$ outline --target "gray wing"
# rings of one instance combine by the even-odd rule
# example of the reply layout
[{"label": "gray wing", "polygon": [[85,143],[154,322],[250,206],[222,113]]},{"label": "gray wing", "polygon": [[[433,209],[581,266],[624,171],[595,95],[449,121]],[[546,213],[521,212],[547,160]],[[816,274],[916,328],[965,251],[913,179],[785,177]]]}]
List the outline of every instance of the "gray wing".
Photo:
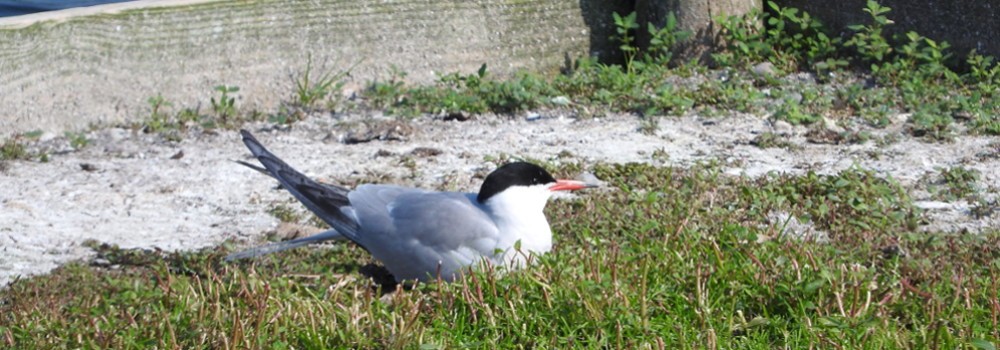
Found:
[{"label": "gray wing", "polygon": [[498,230],[490,217],[480,210],[468,194],[434,192],[379,185],[363,185],[349,194],[357,221],[364,227],[359,239],[370,247],[369,251],[389,269],[397,279],[425,279],[439,271],[447,280],[461,269],[485,257],[493,257],[498,240]]},{"label": "gray wing", "polygon": [[269,151],[261,144],[247,130],[241,130],[243,141],[248,148],[269,173],[273,177],[279,181],[293,196],[301,202],[311,211],[345,237],[364,247],[357,239],[358,223],[343,210],[351,205],[348,195],[350,191],[342,187],[317,183],[289,166]]},{"label": "gray wing", "polygon": [[390,209],[390,214],[396,227],[405,228],[408,234],[422,245],[440,250],[456,250],[463,246],[469,247],[478,240],[484,238],[495,239],[498,234],[498,230],[493,220],[484,212],[465,194],[455,193],[407,193],[398,198]]}]

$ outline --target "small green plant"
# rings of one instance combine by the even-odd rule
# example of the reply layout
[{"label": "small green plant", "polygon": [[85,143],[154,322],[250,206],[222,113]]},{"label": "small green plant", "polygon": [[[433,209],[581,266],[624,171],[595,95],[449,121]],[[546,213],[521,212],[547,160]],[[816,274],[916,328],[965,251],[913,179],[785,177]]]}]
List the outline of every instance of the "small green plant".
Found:
[{"label": "small green plant", "polygon": [[675,15],[672,11],[668,13],[664,26],[661,28],[656,28],[652,23],[648,23],[648,31],[651,36],[646,59],[650,64],[665,65],[672,59],[672,50],[677,43],[684,41],[691,37],[692,33],[690,31],[678,29],[678,23]]},{"label": "small green plant", "polygon": [[938,175],[940,178],[940,184],[944,186],[945,190],[939,193],[940,197],[947,200],[968,199],[975,197],[978,192],[978,187],[977,183],[981,177],[980,172],[960,166],[938,169]]},{"label": "small green plant", "polygon": [[633,12],[625,16],[622,16],[614,11],[613,18],[616,33],[611,39],[620,43],[619,48],[622,52],[624,56],[625,64],[628,73],[633,75],[635,67],[634,63],[639,51],[635,41],[636,40],[634,31],[640,27],[636,20],[636,13]]},{"label": "small green plant", "polygon": [[[513,80],[505,81],[489,80],[478,89],[474,90],[485,103],[491,111],[502,113],[512,113],[537,108],[547,101],[552,100],[548,96],[555,96],[556,92],[550,87],[549,83],[530,73],[519,73]],[[482,69],[486,69],[484,64]]]},{"label": "small green plant", "polygon": [[789,150],[796,150],[800,148],[793,143],[788,141],[787,137],[771,132],[765,132],[758,135],[749,143],[759,148],[781,148]]},{"label": "small green plant", "polygon": [[662,163],[666,163],[670,161],[670,154],[666,149],[661,147],[654,150],[651,155],[651,159],[657,162]]},{"label": "small green plant", "polygon": [[511,113],[531,109],[552,101],[557,92],[549,82],[532,73],[517,73],[513,79],[502,81],[488,79],[487,67],[484,63],[475,73],[465,75],[457,73],[442,75],[435,86],[426,86],[407,88],[400,83],[392,80],[386,83],[375,83],[369,90],[373,95],[371,100],[375,105],[385,109],[390,113],[411,116],[420,113],[444,114],[493,112],[498,113]]},{"label": "small green plant", "polygon": [[972,200],[973,202],[970,208],[970,212],[975,219],[980,219],[988,217],[994,214],[995,212],[1000,211],[1000,200],[996,199],[988,200],[982,196],[973,196]]},{"label": "small green plant", "polygon": [[212,106],[213,111],[223,124],[227,123],[231,118],[235,117],[237,113],[236,102],[236,98],[230,95],[239,91],[239,87],[235,86],[219,85],[213,88],[221,94],[218,98],[212,97],[210,101]]},{"label": "small green plant", "polygon": [[652,103],[653,108],[645,114],[657,114],[665,112],[669,112],[674,115],[682,115],[693,107],[695,103],[691,96],[692,94],[681,89],[677,89],[673,85],[665,84],[656,90]]},{"label": "small green plant", "polygon": [[760,9],[754,9],[742,16],[730,16],[714,18],[720,26],[722,39],[727,47],[724,51],[712,54],[713,61],[717,64],[724,67],[731,67],[735,66],[744,67],[748,65],[766,60],[767,57],[771,57],[773,50],[772,46],[767,44],[765,40],[765,31],[763,24],[764,15]]},{"label": "small green plant", "polygon": [[301,214],[300,214],[293,209],[287,205],[283,204],[277,204],[268,210],[271,215],[277,219],[282,222],[289,223],[294,223],[299,222],[302,218]]},{"label": "small green plant", "polygon": [[786,121],[794,125],[809,124],[815,123],[821,119],[821,117],[805,111],[800,102],[793,99],[785,99],[783,103],[778,108],[774,113],[772,117],[776,119]]},{"label": "small green plant", "polygon": [[855,48],[860,55],[862,60],[871,64],[872,71],[878,71],[880,66],[879,64],[885,60],[893,50],[888,40],[883,34],[885,26],[895,23],[884,15],[892,10],[883,6],[876,1],[872,0],[868,0],[864,12],[868,13],[873,22],[871,25],[852,25],[848,28],[856,32],[849,40],[845,42],[845,46]]},{"label": "small green plant", "polygon": [[144,126],[143,130],[146,132],[157,132],[162,131],[167,128],[171,123],[169,115],[162,110],[173,105],[160,94],[157,95],[149,98],[146,100],[150,107],[150,115]]},{"label": "small green plant", "polygon": [[342,88],[344,84],[343,78],[349,74],[350,69],[338,72],[329,71],[325,71],[316,76],[314,75],[312,58],[310,55],[307,60],[306,68],[301,74],[296,77],[291,77],[295,88],[296,104],[302,108],[313,109],[317,103],[325,99]]},{"label": "small green plant", "polygon": [[406,101],[408,91],[405,86],[404,81],[406,75],[407,74],[394,65],[390,67],[389,78],[384,81],[374,80],[367,90],[369,100],[373,107],[388,110],[390,113],[396,110],[398,106]]},{"label": "small green plant", "polygon": [[89,144],[89,140],[87,137],[85,132],[70,132],[68,131],[63,134],[69,142],[71,147],[76,150],[80,150],[81,149]]},{"label": "small green plant", "polygon": [[202,114],[195,108],[186,108],[177,113],[177,118],[178,122],[182,125],[189,123],[198,123],[204,119]]},{"label": "small green plant", "polygon": [[19,140],[16,136],[5,141],[0,147],[0,160],[25,160],[30,158],[30,155],[25,145],[19,141]]},{"label": "small green plant", "polygon": [[801,11],[795,8],[783,7],[772,1],[768,1],[768,5],[774,12],[766,15],[768,26],[766,40],[774,49],[774,57],[770,60],[776,64],[780,64],[788,70],[796,70],[801,63],[817,73],[819,77],[824,77],[826,72],[835,71],[848,66],[847,60],[835,56],[841,44],[841,38],[827,35],[826,29],[820,21],[810,16],[807,12]]},{"label": "small green plant", "polygon": [[[969,68],[969,73],[966,78],[967,82],[975,85],[976,89],[985,96],[997,96],[1000,92],[1000,66],[992,56],[985,56],[980,54],[973,50],[967,58],[966,62]],[[998,102],[993,101],[994,105]]]},{"label": "small green plant", "polygon": [[659,128],[659,120],[657,116],[651,115],[644,115],[640,120],[639,132],[645,135],[655,135]]},{"label": "small green plant", "polygon": [[930,106],[926,106],[915,111],[910,118],[911,127],[910,131],[914,136],[921,137],[926,137],[933,140],[942,141],[950,140],[954,135],[952,126],[953,118],[939,109]]}]

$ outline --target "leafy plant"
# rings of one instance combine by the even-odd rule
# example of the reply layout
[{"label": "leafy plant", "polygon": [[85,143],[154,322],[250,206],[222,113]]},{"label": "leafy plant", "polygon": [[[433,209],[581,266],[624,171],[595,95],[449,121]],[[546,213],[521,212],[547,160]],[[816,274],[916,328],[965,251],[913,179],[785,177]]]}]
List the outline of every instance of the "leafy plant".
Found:
[{"label": "leafy plant", "polygon": [[367,90],[369,98],[373,107],[377,108],[386,109],[390,112],[396,110],[397,105],[401,104],[406,101],[407,92],[405,88],[404,79],[407,74],[395,66],[391,66],[389,77],[386,81],[373,81]]},{"label": "leafy plant", "polygon": [[672,50],[678,43],[686,40],[691,37],[692,32],[678,29],[678,23],[675,15],[672,11],[667,14],[666,22],[663,27],[659,28],[649,22],[647,30],[651,36],[648,50],[645,58],[650,64],[665,65],[672,59]]},{"label": "leafy plant", "polygon": [[774,113],[772,117],[776,119],[786,121],[794,125],[805,124],[811,124],[820,120],[821,117],[804,111],[802,105],[796,100],[788,98],[784,100]]},{"label": "leafy plant", "polygon": [[0,160],[25,160],[30,158],[30,155],[25,145],[19,141],[16,136],[5,141],[0,147]]},{"label": "leafy plant", "polygon": [[911,132],[914,136],[921,137],[927,137],[934,140],[949,140],[953,136],[952,127],[952,118],[941,111],[932,107],[925,107],[914,112],[910,118],[911,128]]},{"label": "leafy plant", "polygon": [[298,222],[302,219],[302,215],[287,205],[283,204],[277,204],[270,208],[267,212],[280,221],[286,223],[293,223]]},{"label": "leafy plant", "polygon": [[146,132],[158,132],[164,130],[171,123],[170,116],[163,111],[163,108],[172,106],[173,105],[160,94],[156,95],[147,99],[151,111],[147,121],[146,122],[143,129]]},{"label": "leafy plant", "polygon": [[639,25],[636,20],[636,13],[633,12],[623,17],[615,11],[613,14],[613,20],[616,32],[611,39],[620,43],[619,48],[622,52],[624,56],[625,64],[627,70],[629,74],[634,73],[634,63],[639,51],[635,41],[636,39],[634,31],[638,29]]},{"label": "leafy plant", "polygon": [[820,21],[810,16],[807,12],[801,11],[795,8],[783,7],[772,1],[768,1],[767,5],[772,9],[773,14],[769,13],[765,15],[768,25],[766,42],[775,48],[772,62],[777,61],[789,70],[795,70],[799,64],[804,64],[810,69],[824,76],[826,72],[835,71],[846,67],[849,63],[844,59],[836,56],[842,41],[839,37],[831,37],[826,33],[826,29]]},{"label": "leafy plant", "polygon": [[63,134],[68,140],[72,149],[79,150],[89,144],[89,140],[86,136],[86,132],[70,132],[68,131]]},{"label": "leafy plant", "polygon": [[219,98],[212,97],[211,100],[212,110],[221,121],[225,123],[230,119],[236,116],[237,110],[236,108],[235,97],[230,95],[239,91],[239,87],[235,86],[219,85],[213,88],[220,93]]},{"label": "leafy plant", "polygon": [[950,200],[972,198],[978,191],[977,183],[980,179],[981,173],[975,170],[966,168],[961,166],[945,168],[938,168],[938,174],[940,178],[940,183],[945,186],[945,190],[942,194],[942,199]]},{"label": "leafy plant", "polygon": [[845,42],[845,46],[852,47],[860,54],[862,60],[872,64],[871,71],[878,71],[879,67],[879,63],[888,58],[889,54],[893,51],[892,47],[883,33],[885,26],[895,23],[884,15],[892,10],[883,6],[874,0],[868,0],[864,12],[868,13],[872,20],[872,24],[868,25],[851,25],[847,27],[856,32],[849,40]]},{"label": "leafy plant", "polygon": [[659,120],[657,116],[651,115],[644,115],[640,121],[639,132],[645,135],[655,135],[659,128]]},{"label": "leafy plant", "polygon": [[724,67],[736,66],[745,67],[750,64],[763,61],[772,56],[773,48],[765,40],[765,30],[762,24],[764,15],[760,10],[754,9],[742,16],[734,16],[720,17],[713,19],[721,26],[720,35],[727,48],[722,52],[712,54],[713,61],[717,64]]}]

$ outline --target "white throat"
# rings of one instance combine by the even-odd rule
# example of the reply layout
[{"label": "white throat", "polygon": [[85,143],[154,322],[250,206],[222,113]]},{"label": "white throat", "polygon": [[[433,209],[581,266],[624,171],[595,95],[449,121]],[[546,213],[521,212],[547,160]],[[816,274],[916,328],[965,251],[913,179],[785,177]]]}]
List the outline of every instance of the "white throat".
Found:
[{"label": "white throat", "polygon": [[[501,236],[498,247],[505,250],[504,255],[505,261],[517,260],[521,261],[528,253],[539,254],[550,251],[552,244],[552,233],[543,210],[551,194],[546,185],[536,185],[534,186],[513,186],[491,197],[484,203],[484,207],[497,226]],[[520,255],[513,247],[520,240]]]}]

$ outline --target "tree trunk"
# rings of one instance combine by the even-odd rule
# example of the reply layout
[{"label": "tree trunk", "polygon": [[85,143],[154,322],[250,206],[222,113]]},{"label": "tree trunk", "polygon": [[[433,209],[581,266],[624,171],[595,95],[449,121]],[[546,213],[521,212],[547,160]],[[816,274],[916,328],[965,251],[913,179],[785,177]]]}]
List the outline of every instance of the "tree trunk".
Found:
[{"label": "tree trunk", "polygon": [[703,63],[710,63],[710,54],[716,50],[721,43],[717,41],[717,35],[720,28],[714,21],[716,17],[723,17],[733,15],[743,15],[755,9],[763,10],[762,0],[637,0],[635,9],[640,27],[637,34],[638,44],[642,47],[648,47],[650,38],[647,23],[651,23],[659,29],[665,24],[669,13],[673,12],[677,20],[678,29],[690,31],[693,35],[686,41],[675,46],[673,58],[674,62],[685,62],[695,59]]}]

